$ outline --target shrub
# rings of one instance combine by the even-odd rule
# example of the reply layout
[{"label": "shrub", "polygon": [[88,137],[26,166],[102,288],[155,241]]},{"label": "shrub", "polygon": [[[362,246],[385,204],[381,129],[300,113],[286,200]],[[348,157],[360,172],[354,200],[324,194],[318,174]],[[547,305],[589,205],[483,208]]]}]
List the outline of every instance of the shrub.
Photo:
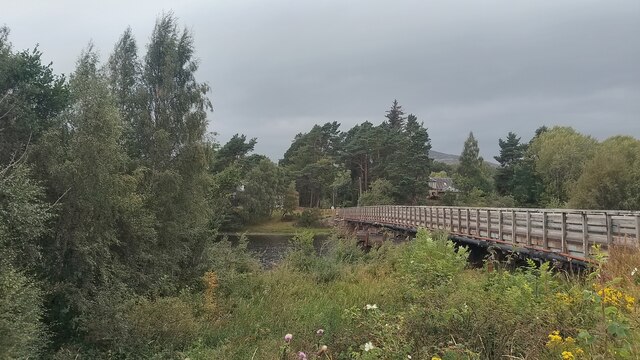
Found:
[{"label": "shrub", "polygon": [[414,240],[405,247],[401,253],[398,265],[401,272],[407,281],[415,287],[420,288],[434,287],[447,284],[453,280],[454,276],[459,275],[466,266],[468,256],[468,252],[466,248],[460,248],[456,249],[453,243],[447,239],[445,235],[433,237],[424,229],[420,229],[417,234]]},{"label": "shrub", "polygon": [[320,208],[307,208],[302,211],[297,220],[295,225],[298,227],[320,227],[321,223],[322,214]]}]

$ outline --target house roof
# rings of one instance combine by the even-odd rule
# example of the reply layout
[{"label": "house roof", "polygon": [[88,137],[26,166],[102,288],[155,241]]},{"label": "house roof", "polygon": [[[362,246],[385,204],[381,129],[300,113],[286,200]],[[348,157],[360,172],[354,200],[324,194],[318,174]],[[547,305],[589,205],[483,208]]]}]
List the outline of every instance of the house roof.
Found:
[{"label": "house roof", "polygon": [[434,190],[443,191],[456,191],[456,190],[453,185],[453,179],[449,177],[430,177],[429,180],[429,185],[430,189]]}]

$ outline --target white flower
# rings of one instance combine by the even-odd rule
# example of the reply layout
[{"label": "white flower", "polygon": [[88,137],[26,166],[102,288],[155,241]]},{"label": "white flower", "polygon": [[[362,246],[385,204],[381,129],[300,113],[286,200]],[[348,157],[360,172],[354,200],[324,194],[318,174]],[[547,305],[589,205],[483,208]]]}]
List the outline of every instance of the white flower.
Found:
[{"label": "white flower", "polygon": [[407,355],[408,360],[409,359],[412,359],[411,355]]},{"label": "white flower", "polygon": [[368,342],[364,344],[364,351],[369,351],[373,349],[374,348],[374,344],[373,346],[372,342]]},{"label": "white flower", "polygon": [[632,272],[631,271],[631,276],[633,276],[638,272],[638,268],[634,268]]},{"label": "white flower", "polygon": [[365,305],[366,310],[378,309],[378,308],[376,304],[370,305],[371,304],[366,304],[366,307]]}]

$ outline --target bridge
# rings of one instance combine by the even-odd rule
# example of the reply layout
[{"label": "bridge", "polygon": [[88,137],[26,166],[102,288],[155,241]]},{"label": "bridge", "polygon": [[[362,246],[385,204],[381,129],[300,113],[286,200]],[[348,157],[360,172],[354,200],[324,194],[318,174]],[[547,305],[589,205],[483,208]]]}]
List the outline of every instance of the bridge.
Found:
[{"label": "bridge", "polygon": [[429,206],[390,206],[385,205],[337,209],[337,219],[356,225],[374,226],[409,232],[416,232],[418,228],[447,232],[452,240],[486,247],[495,246],[504,250],[527,254],[531,257],[549,259],[567,262],[588,263],[593,262],[593,247],[597,244],[604,253],[612,246],[617,245],[638,247],[640,236],[640,211],[586,210],[552,209],[496,208]]}]

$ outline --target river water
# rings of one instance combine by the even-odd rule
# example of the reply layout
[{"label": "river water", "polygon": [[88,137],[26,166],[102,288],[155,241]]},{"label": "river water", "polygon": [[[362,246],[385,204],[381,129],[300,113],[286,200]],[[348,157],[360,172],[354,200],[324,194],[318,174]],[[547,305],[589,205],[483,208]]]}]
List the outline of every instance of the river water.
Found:
[{"label": "river water", "polygon": [[[286,234],[255,234],[253,235],[246,235],[248,242],[248,251],[255,255],[265,267],[271,267],[278,263],[285,255],[290,246],[290,241],[294,235]],[[315,235],[314,240],[314,246],[320,255],[327,249],[329,235]],[[227,235],[229,240],[235,244],[238,242],[240,235]]]}]

